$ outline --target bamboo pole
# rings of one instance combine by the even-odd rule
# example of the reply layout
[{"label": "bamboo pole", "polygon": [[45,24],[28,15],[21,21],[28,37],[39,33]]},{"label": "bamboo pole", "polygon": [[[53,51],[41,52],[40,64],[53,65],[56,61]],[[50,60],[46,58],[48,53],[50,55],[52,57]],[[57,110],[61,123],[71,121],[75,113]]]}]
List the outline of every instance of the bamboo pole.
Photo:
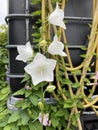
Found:
[{"label": "bamboo pole", "polygon": [[82,88],[77,90],[79,91],[76,93],[80,93],[80,91],[81,89],[83,93],[84,87],[84,79],[86,75],[87,71],[87,69],[89,66],[91,59],[92,55],[91,57],[92,48],[93,48],[95,43],[94,43],[96,36],[97,27],[98,23],[98,3],[97,5],[94,17],[92,27],[89,41],[88,45],[88,49],[86,55],[86,57],[84,63],[82,74],[80,81],[81,87]]},{"label": "bamboo pole", "polygon": [[[96,71],[98,71],[98,45],[97,43],[96,52],[97,56],[96,57]],[[95,3],[95,8],[96,10],[96,4],[98,4],[98,0],[96,0]],[[95,14],[95,10],[94,11]],[[98,11],[98,10],[97,9],[97,11]]]},{"label": "bamboo pole", "polygon": [[46,12],[45,8],[45,4],[46,2],[45,1],[47,0],[42,0],[42,8],[41,6],[42,14],[42,25],[43,29],[42,38],[44,40],[46,39],[45,32],[46,28],[45,27],[45,23],[44,25],[45,21],[45,17],[46,15],[45,10]]}]

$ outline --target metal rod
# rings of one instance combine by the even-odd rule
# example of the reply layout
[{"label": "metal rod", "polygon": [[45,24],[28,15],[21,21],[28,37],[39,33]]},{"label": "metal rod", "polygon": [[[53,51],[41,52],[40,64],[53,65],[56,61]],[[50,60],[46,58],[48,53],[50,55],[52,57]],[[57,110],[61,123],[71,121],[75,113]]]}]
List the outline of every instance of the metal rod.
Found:
[{"label": "metal rod", "polygon": [[18,75],[14,74],[7,74],[7,77],[12,78],[24,78],[24,75],[16,74]]},{"label": "metal rod", "polygon": [[[91,73],[87,73],[86,76],[92,75],[96,74],[93,72],[89,72]],[[68,73],[69,76],[72,76],[74,74]],[[76,74],[77,76],[81,76],[81,74]]]},{"label": "metal rod", "polygon": [[[72,49],[77,48],[75,49],[80,49],[85,46],[79,45],[81,46],[77,45],[69,45],[68,48]],[[8,45],[5,47],[9,49],[12,48],[17,48],[18,45],[14,45],[16,44],[12,45]],[[33,45],[31,46],[36,47],[36,45]]]},{"label": "metal rod", "polygon": [[64,18],[67,20],[73,20],[71,21],[75,20],[73,21],[86,22],[92,22],[92,18],[86,17],[73,17],[65,16]]},{"label": "metal rod", "polygon": [[17,45],[7,45],[6,48],[8,49],[13,48],[17,48]]},{"label": "metal rod", "polygon": [[8,20],[11,19],[15,19],[15,18],[19,19],[32,18],[33,16],[29,14],[10,14],[6,16],[5,19],[6,23],[8,23]]},{"label": "metal rod", "polygon": [[[7,45],[6,48],[8,49],[13,48],[17,48],[18,45],[14,45],[16,44],[12,45]],[[31,45],[35,48],[36,48],[36,45]]]},{"label": "metal rod", "polygon": [[[26,42],[29,41],[29,18],[27,16],[26,21]],[[25,13],[28,14],[29,14],[29,2],[30,1],[26,0],[26,9]]]},{"label": "metal rod", "polygon": [[70,49],[80,49],[85,46],[80,45],[82,46],[76,45],[71,45],[67,47]]}]

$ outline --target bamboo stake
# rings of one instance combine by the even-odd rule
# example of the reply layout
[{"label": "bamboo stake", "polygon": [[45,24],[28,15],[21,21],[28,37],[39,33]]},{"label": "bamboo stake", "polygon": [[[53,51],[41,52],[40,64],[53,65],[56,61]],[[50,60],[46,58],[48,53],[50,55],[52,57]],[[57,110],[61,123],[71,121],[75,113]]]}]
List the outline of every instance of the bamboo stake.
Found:
[{"label": "bamboo stake", "polygon": [[[60,90],[62,92],[62,88],[58,79],[58,74],[59,66],[57,64],[56,69],[56,79],[58,90]],[[65,100],[68,98],[64,95],[64,93],[61,93],[62,98]]]},{"label": "bamboo stake", "polygon": [[94,43],[96,35],[96,31],[98,23],[98,3],[97,5],[94,18],[93,20],[92,31],[91,29],[90,40],[88,45],[88,49],[86,55],[86,59],[85,59],[82,73],[81,79],[80,80],[81,88],[80,90],[79,88],[77,93],[81,93],[80,92],[81,89],[83,93],[84,87],[84,79],[86,75],[87,71],[87,69],[89,66],[91,59],[90,57],[92,56],[90,55],[92,51],[93,46],[94,48]]},{"label": "bamboo stake", "polygon": [[93,18],[94,16],[94,15],[96,7],[96,0],[93,0]]},{"label": "bamboo stake", "polygon": [[[82,93],[85,93],[83,92],[84,88],[84,79],[86,75],[87,69],[87,68],[89,65],[92,58],[90,57],[93,57],[89,54],[91,53],[93,49],[92,49],[94,46],[92,43],[96,44],[94,42],[96,37],[96,33],[98,22],[98,2],[97,5],[94,17],[93,22],[93,24],[91,32],[89,44],[86,56],[87,56],[87,59],[85,59],[85,63],[83,69],[82,75],[80,81],[82,90]],[[97,115],[98,113],[94,107],[92,105],[94,104],[91,105],[92,109],[96,112]],[[88,104],[90,103],[86,100],[88,99],[84,99],[84,101]],[[80,94],[80,91],[81,89],[78,89],[77,94]]]},{"label": "bamboo stake", "polygon": [[45,21],[45,15],[46,17],[45,10],[45,0],[42,0],[42,8],[41,6],[42,14],[42,25],[44,33],[43,31],[42,35],[42,39],[46,40],[44,39],[46,39],[45,32],[46,28],[45,30],[45,23],[44,25]]},{"label": "bamboo stake", "polygon": [[[62,88],[58,79],[58,64],[56,67],[56,77],[58,90],[62,91]],[[53,10],[51,3],[51,0],[48,0],[49,9],[52,14]],[[66,100],[67,99],[65,95],[64,94],[63,92],[61,95],[64,100]],[[56,26],[53,26],[54,32],[57,33],[57,29]],[[54,95],[55,97],[55,94]]]},{"label": "bamboo stake", "polygon": [[[97,56],[96,57],[96,71],[98,71],[98,45],[97,43],[96,52]],[[95,7],[96,9],[96,4],[98,4],[98,0],[96,0],[95,3]],[[95,13],[95,10],[94,11]],[[97,9],[97,11],[98,11],[98,10]]]},{"label": "bamboo stake", "polygon": [[[67,129],[70,128],[71,122],[71,117],[74,113],[78,113],[77,107],[74,107],[71,111],[69,119],[67,126]],[[80,119],[78,117],[77,121],[79,130],[82,130],[82,127]],[[74,95],[74,94],[70,85],[68,87],[70,93],[71,99]],[[65,76],[68,80],[69,78],[69,77],[67,73],[68,72],[65,72]],[[71,62],[70,62],[70,66],[73,67],[72,62]],[[78,81],[75,75],[74,76],[75,80]],[[63,66],[65,66],[64,61],[63,59]],[[65,31],[63,29],[60,31]],[[63,10],[64,10],[64,6],[63,6]],[[69,52],[68,50],[67,48],[67,52]],[[64,3],[62,3],[63,5],[64,5]],[[72,61],[71,60],[71,59],[68,60]],[[70,54],[69,57],[70,58]],[[68,54],[69,54],[70,53],[68,53]]]},{"label": "bamboo stake", "polygon": [[[53,9],[51,5],[52,5],[51,2],[51,0],[48,0],[49,10],[51,14],[53,11]],[[53,26],[53,29],[55,33],[57,33],[57,29],[56,26]]]},{"label": "bamboo stake", "polygon": [[[71,123],[70,118],[71,120],[71,116],[75,113],[73,112],[78,113],[77,107],[76,107],[72,109],[71,112],[69,120],[67,127],[68,129],[70,127]],[[82,130],[82,127],[80,119],[78,117],[77,121],[79,130]],[[70,85],[69,86],[68,88],[71,96],[72,98],[74,95],[74,94]],[[73,66],[71,61],[70,54],[69,56],[70,65],[73,69]],[[69,78],[69,77],[67,73],[68,72],[65,72],[65,76],[68,80]],[[73,75],[76,81],[78,81],[76,76],[74,75]],[[66,48],[68,54],[69,54],[68,51],[69,53],[68,49],[69,48]],[[62,28],[63,34],[64,34],[64,30]],[[64,59],[63,61],[63,67],[64,65]],[[63,36],[65,36],[65,35],[62,36],[65,38],[67,38]],[[63,5],[65,4],[63,3],[62,3]],[[63,9],[64,11],[64,6]],[[65,39],[65,40],[66,40],[67,39]],[[75,110],[75,111],[74,112],[74,110]]]},{"label": "bamboo stake", "polygon": [[[93,92],[89,94],[88,97],[88,98],[92,97],[93,94],[96,88],[96,85],[93,85],[91,92]],[[97,46],[98,42],[98,34],[97,34],[95,42],[95,46],[92,52],[96,51],[95,50],[98,45]],[[97,69],[96,67],[96,71],[98,71]],[[96,82],[96,81],[97,80],[93,81]],[[98,54],[98,53],[97,52],[97,54]]]},{"label": "bamboo stake", "polygon": [[85,105],[82,106],[85,108],[86,108],[90,107],[95,104],[98,100],[98,95],[94,100],[89,103]]},{"label": "bamboo stake", "polygon": [[[68,48],[68,46],[65,47],[68,59],[69,64],[71,67],[72,69],[73,67],[73,66],[70,55]],[[67,42],[64,30],[62,30],[62,32],[64,43],[66,43]],[[76,82],[78,82],[78,80],[75,74],[73,74],[73,76]]]}]

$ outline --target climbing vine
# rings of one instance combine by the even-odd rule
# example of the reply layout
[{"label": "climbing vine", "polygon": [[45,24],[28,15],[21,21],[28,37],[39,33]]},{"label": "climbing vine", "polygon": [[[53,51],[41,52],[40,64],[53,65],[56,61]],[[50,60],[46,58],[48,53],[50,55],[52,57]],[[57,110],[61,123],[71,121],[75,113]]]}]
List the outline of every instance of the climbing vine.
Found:
[{"label": "climbing vine", "polygon": [[[66,28],[67,30],[66,24],[67,20],[64,22],[64,10],[68,1],[68,0],[63,1],[59,0],[38,0],[32,2],[33,6],[37,4],[41,5],[41,9],[36,10],[31,14],[33,18],[36,17],[35,25],[31,25],[34,30],[33,37],[34,46],[31,45],[30,41],[26,43],[26,45],[21,46],[17,46],[17,50],[19,54],[16,58],[16,60],[20,60],[22,62],[28,62],[24,69],[25,71],[24,78],[21,82],[25,84],[24,88],[18,91],[13,94],[13,98],[18,96],[16,95],[20,95],[24,98],[19,98],[15,105],[15,111],[11,111],[7,109],[1,114],[2,119],[0,123],[1,129],[8,130],[35,130],[39,129],[44,130],[72,130],[76,129],[76,127],[80,130],[82,130],[82,126],[80,118],[83,111],[90,107],[98,116],[98,110],[97,112],[98,107],[96,104],[98,100],[98,95],[93,100],[92,97],[96,89],[98,77],[98,63],[97,54],[98,46],[97,48],[98,35],[97,31],[98,21],[98,2],[94,1],[93,6],[93,18],[92,25],[89,26],[91,30],[90,35],[88,39],[88,47],[82,47],[82,50],[85,50],[85,55],[82,55],[84,61],[78,66],[74,67],[71,59],[70,52],[68,46],[66,34]],[[88,76],[87,73],[91,71],[91,61],[94,56],[96,57],[96,62],[95,73]],[[89,86],[91,88],[88,94],[85,93],[85,89],[88,89]],[[70,74],[72,77],[70,80]],[[8,92],[7,90],[3,92]],[[4,122],[5,118],[7,120]]]}]

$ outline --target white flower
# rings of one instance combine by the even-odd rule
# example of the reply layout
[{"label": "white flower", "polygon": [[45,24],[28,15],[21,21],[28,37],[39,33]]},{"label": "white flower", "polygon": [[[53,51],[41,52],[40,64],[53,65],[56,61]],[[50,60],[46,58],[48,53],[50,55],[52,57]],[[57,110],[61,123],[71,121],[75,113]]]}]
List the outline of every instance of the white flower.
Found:
[{"label": "white flower", "polygon": [[54,38],[53,42],[49,45],[48,50],[49,53],[55,55],[67,56],[65,52],[63,52],[64,46],[62,42],[58,41],[58,38],[56,34],[54,37]]},{"label": "white flower", "polygon": [[33,56],[33,52],[30,42],[27,42],[26,45],[19,45],[17,46],[17,50],[19,54],[16,58],[16,60],[21,60],[19,61],[27,62],[29,59],[30,58]]},{"label": "white flower", "polygon": [[44,81],[48,81],[49,82],[54,80],[54,76],[53,71],[55,68],[56,64],[56,60],[52,59],[48,59],[43,55],[41,53],[37,53],[33,61],[34,62],[32,62],[29,64],[24,68],[27,73],[31,75],[33,84],[36,85],[41,82]]},{"label": "white flower", "polygon": [[66,27],[63,21],[64,17],[64,11],[60,9],[59,8],[58,4],[57,2],[55,11],[51,13],[48,19],[49,23],[53,24],[54,25],[59,26],[65,29],[66,29]]}]

